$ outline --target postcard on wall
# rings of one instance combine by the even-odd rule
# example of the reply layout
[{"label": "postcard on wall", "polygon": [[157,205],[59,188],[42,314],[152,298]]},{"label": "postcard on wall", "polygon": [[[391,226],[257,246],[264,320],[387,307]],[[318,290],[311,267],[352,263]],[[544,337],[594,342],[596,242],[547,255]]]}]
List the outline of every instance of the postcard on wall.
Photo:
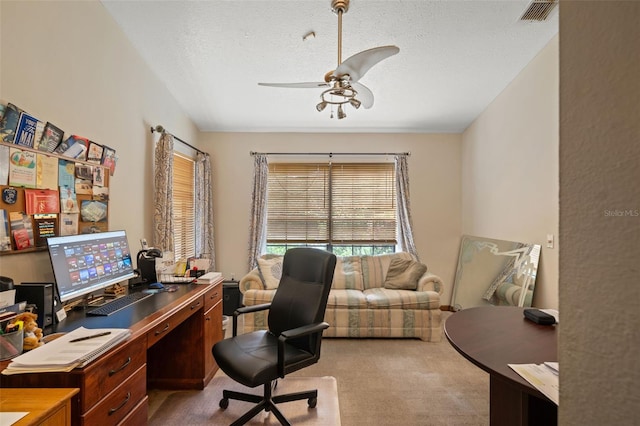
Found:
[{"label": "postcard on wall", "polygon": [[81,179],[76,179],[75,184],[75,190],[76,194],[82,194],[91,195],[92,193],[92,189],[93,185],[91,180]]},{"label": "postcard on wall", "polygon": [[60,200],[58,191],[49,189],[25,189],[25,208],[27,215],[53,213],[58,213],[60,210]]},{"label": "postcard on wall", "polygon": [[78,234],[78,225],[79,213],[61,213],[59,219],[59,235],[62,236],[74,235]]},{"label": "postcard on wall", "polygon": [[10,212],[9,214],[10,228],[14,243],[17,250],[25,249],[34,246],[34,237],[31,219],[29,216],[21,212]]},{"label": "postcard on wall", "polygon": [[7,251],[11,250],[11,240],[9,232],[9,220],[6,209],[0,209],[0,251]]},{"label": "postcard on wall", "polygon": [[52,157],[42,154],[36,154],[37,161],[36,172],[36,187],[43,189],[56,189],[58,186],[58,158]]},{"label": "postcard on wall", "polygon": [[83,200],[81,203],[81,220],[84,222],[106,222],[107,218],[108,206],[106,202],[95,201],[89,200]]},{"label": "postcard on wall", "polygon": [[75,174],[76,178],[88,180],[93,180],[93,166],[91,166],[83,164],[76,163],[75,166]]},{"label": "postcard on wall", "polygon": [[36,247],[47,247],[46,239],[58,235],[58,225],[57,214],[35,214],[33,218],[34,224],[34,239]]},{"label": "postcard on wall", "polygon": [[58,185],[60,186],[75,187],[75,162],[59,159],[58,162]]},{"label": "postcard on wall", "polygon": [[100,186],[95,186],[94,184],[93,189],[93,200],[102,201],[108,201],[109,199],[109,189],[108,187]]},{"label": "postcard on wall", "polygon": [[36,155],[34,152],[26,151],[16,148],[10,148],[9,171],[9,185],[14,186],[22,186],[28,188],[34,188],[36,185]]},{"label": "postcard on wall", "polygon": [[106,168],[99,166],[95,166],[93,172],[93,185],[96,186],[104,186],[105,172]]},{"label": "postcard on wall", "polygon": [[60,188],[60,207],[62,213],[79,213],[79,210],[75,191],[74,187],[65,186]]},{"label": "postcard on wall", "polygon": [[9,147],[2,145],[0,148],[0,185],[8,185],[9,169]]}]

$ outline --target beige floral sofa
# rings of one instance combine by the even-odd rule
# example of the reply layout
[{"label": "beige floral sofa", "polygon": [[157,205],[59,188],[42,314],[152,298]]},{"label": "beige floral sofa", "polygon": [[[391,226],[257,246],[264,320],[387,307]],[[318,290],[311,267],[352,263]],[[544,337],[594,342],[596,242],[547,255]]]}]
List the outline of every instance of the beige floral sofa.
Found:
[{"label": "beige floral sofa", "polygon": [[[355,256],[338,258],[324,320],[331,325],[323,335],[327,337],[369,338],[418,338],[424,341],[436,342],[442,340],[440,298],[443,291],[443,284],[440,278],[428,271],[426,265],[420,263],[409,253],[401,252],[392,254],[373,256]],[[242,278],[239,285],[245,307],[270,302],[277,288],[281,276],[282,256],[264,255],[258,261],[258,266]],[[245,332],[267,328],[267,311],[243,314]]]}]

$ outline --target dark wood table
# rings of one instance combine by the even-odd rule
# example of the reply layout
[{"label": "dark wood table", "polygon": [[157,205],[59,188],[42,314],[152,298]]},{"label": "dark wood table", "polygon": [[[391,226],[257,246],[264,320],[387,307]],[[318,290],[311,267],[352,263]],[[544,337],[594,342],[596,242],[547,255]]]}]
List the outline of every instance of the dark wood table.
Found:
[{"label": "dark wood table", "polygon": [[557,405],[551,401],[510,368],[507,364],[534,363],[542,363],[546,361],[557,361],[557,326],[541,326],[525,319],[523,315],[524,308],[491,306],[464,309],[451,315],[444,324],[445,335],[453,347],[463,356],[490,375],[490,424],[494,426],[535,425],[548,426],[557,424]]}]

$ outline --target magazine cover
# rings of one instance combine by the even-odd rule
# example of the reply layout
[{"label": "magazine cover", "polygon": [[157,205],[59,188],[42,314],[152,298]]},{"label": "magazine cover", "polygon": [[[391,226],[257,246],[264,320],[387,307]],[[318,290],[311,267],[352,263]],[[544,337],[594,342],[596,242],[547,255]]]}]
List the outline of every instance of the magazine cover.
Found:
[{"label": "magazine cover", "polygon": [[0,121],[0,141],[8,143],[13,143],[14,141],[20,115],[22,111],[21,109],[10,103],[5,107],[5,110],[1,120]]},{"label": "magazine cover", "polygon": [[90,140],[89,147],[87,153],[86,161],[92,163],[97,164],[101,164],[104,148],[100,145]]},{"label": "magazine cover", "polygon": [[27,188],[34,188],[36,185],[36,155],[34,152],[26,151],[16,148],[10,148],[9,175],[9,185],[14,186],[21,186]]},{"label": "magazine cover", "polygon": [[60,200],[58,191],[49,189],[25,189],[25,206],[26,214],[29,215],[51,213],[56,213],[60,212]]},{"label": "magazine cover", "polygon": [[45,126],[43,131],[42,136],[37,142],[37,149],[43,151],[50,152],[54,152],[62,140],[64,133],[61,129],[54,125],[50,122],[47,122]]},{"label": "magazine cover", "polygon": [[25,112],[21,112],[16,131],[16,135],[14,139],[14,144],[24,146],[30,148],[34,148],[34,141],[37,125],[39,120],[33,116]]}]

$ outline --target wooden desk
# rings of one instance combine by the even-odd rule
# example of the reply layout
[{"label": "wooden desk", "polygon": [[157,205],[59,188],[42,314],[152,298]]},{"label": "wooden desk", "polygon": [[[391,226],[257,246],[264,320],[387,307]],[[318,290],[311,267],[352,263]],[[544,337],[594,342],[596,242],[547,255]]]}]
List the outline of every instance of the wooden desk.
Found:
[{"label": "wooden desk", "polygon": [[[204,389],[218,369],[211,352],[212,345],[223,338],[222,323],[222,279],[216,283],[205,285],[179,285],[178,291],[159,293],[107,317],[90,317],[81,312],[70,312],[67,318],[55,327],[57,332],[70,331],[80,326],[91,328],[129,328],[133,332],[131,337],[82,369],[76,369],[68,373],[41,373],[0,376],[1,387],[53,387],[80,388],[78,402],[72,405],[73,425],[141,425],[147,423],[147,387],[169,389]],[[0,369],[5,368],[8,362],[0,363]]]},{"label": "wooden desk", "polygon": [[508,363],[541,363],[547,361],[557,361],[557,326],[541,326],[524,319],[523,314],[524,307],[473,307],[454,313],[446,321],[444,327],[445,335],[453,347],[467,359],[490,374],[490,424],[494,426],[535,425],[548,426],[557,424],[557,406],[509,367]]},{"label": "wooden desk", "polygon": [[3,412],[28,412],[28,414],[13,425],[16,426],[24,426],[41,425],[56,426],[71,425],[71,400],[80,390],[76,388],[42,389],[43,388],[30,389],[20,389],[4,390],[0,398],[0,405]]}]

